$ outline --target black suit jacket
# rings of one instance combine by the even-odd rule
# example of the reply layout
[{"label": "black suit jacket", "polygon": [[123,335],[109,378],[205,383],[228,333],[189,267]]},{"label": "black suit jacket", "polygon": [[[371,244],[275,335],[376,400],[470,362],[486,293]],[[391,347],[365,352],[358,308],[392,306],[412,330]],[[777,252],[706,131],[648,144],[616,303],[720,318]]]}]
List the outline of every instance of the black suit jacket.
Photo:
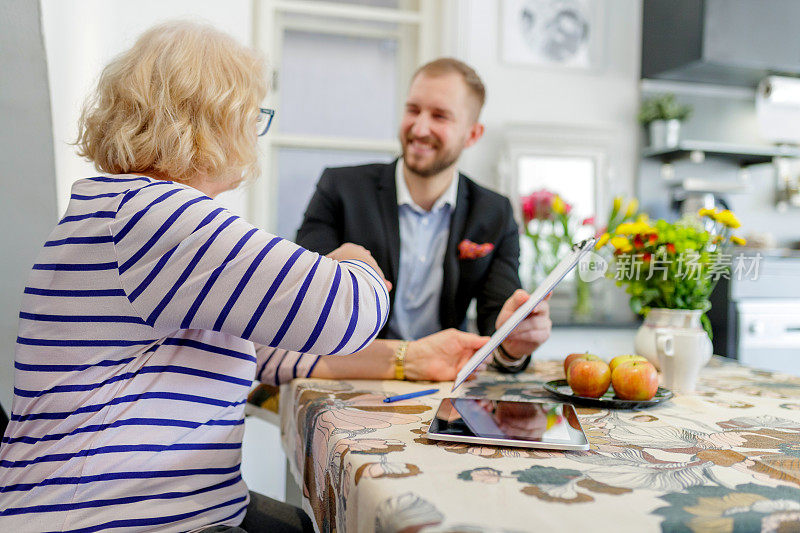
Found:
[{"label": "black suit jacket", "polygon": [[[478,185],[463,174],[459,174],[456,206],[451,218],[450,229],[443,265],[443,284],[440,303],[441,328],[463,328],[471,299],[477,299],[477,326],[482,335],[491,335],[495,330],[495,320],[504,302],[521,284],[518,274],[519,256],[519,234],[510,203],[507,198]],[[325,255],[346,242],[358,244],[370,251],[388,280],[396,287],[400,247],[399,220],[395,176],[396,161],[390,164],[374,164],[352,167],[329,168],[324,171],[306,211],[297,235],[297,244]],[[495,248],[487,256],[476,259],[463,259],[459,257],[458,245],[464,238],[478,244],[492,243]],[[383,339],[387,331],[385,327],[379,336]],[[394,299],[394,287],[390,296]]]}]

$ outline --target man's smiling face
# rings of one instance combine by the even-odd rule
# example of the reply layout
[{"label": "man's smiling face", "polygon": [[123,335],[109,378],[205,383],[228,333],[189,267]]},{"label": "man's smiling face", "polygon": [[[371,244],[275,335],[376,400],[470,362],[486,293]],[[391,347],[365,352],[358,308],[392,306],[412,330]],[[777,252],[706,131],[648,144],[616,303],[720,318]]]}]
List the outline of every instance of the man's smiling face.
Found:
[{"label": "man's smiling face", "polygon": [[399,138],[403,152],[404,163],[413,172],[424,177],[433,176],[453,165],[458,159],[463,149],[477,141],[472,132],[476,124],[478,104],[475,97],[471,95],[461,75],[457,73],[429,76],[422,72],[412,80],[400,125]]}]

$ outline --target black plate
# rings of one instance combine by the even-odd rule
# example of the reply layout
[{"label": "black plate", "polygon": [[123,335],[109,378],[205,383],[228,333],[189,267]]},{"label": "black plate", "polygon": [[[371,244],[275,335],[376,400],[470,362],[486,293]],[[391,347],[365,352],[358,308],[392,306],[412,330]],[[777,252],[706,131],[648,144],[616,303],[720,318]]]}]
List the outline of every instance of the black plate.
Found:
[{"label": "black plate", "polygon": [[552,380],[544,384],[544,389],[560,399],[572,403],[603,408],[613,408],[628,409],[648,407],[661,403],[673,397],[673,393],[668,389],[661,387],[658,388],[655,396],[650,400],[641,401],[629,400],[623,400],[615,397],[613,388],[610,387],[606,394],[598,398],[592,398],[575,395],[567,383],[566,379]]}]

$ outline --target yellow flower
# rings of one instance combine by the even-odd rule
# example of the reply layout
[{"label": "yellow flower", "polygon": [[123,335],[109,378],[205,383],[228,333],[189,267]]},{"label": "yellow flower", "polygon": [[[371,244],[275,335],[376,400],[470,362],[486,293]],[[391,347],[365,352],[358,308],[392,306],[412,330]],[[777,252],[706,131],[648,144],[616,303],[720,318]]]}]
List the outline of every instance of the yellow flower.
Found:
[{"label": "yellow flower", "polygon": [[731,236],[730,239],[731,242],[737,245],[742,246],[746,245],[746,239],[736,236]]},{"label": "yellow flower", "polygon": [[714,218],[717,212],[716,209],[712,208],[703,208],[698,211],[698,216],[702,217],[704,216]]},{"label": "yellow flower", "polygon": [[725,210],[716,214],[716,220],[724,225],[733,229],[739,228],[741,225],[740,221],[737,218],[730,210]]},{"label": "yellow flower", "polygon": [[595,247],[596,249],[600,249],[608,243],[610,239],[610,234],[608,233],[604,233],[597,241]]},{"label": "yellow flower", "polygon": [[645,234],[656,233],[656,230],[646,222],[640,221],[630,223],[621,223],[616,229],[615,233],[619,235],[626,235]]},{"label": "yellow flower", "polygon": [[644,235],[656,233],[657,235],[657,230],[648,223],[646,222],[636,222],[635,225],[636,233]]},{"label": "yellow flower", "polygon": [[632,246],[627,238],[622,236],[617,236],[610,238],[610,242],[615,249],[622,252],[627,252],[632,250]]},{"label": "yellow flower", "polygon": [[620,210],[622,203],[623,198],[620,196],[616,196],[613,200],[613,209],[615,212]]},{"label": "yellow flower", "polygon": [[566,211],[566,206],[564,201],[557,195],[553,197],[551,205],[553,211],[560,215],[564,214]]},{"label": "yellow flower", "polygon": [[644,213],[642,213],[637,216],[636,221],[638,223],[648,224],[649,226],[649,218],[648,214]]},{"label": "yellow flower", "polygon": [[615,233],[619,235],[631,235],[637,233],[637,228],[635,223],[623,223],[617,226]]},{"label": "yellow flower", "polygon": [[626,210],[625,215],[627,217],[631,217],[638,211],[639,203],[637,199],[633,198],[629,203]]}]

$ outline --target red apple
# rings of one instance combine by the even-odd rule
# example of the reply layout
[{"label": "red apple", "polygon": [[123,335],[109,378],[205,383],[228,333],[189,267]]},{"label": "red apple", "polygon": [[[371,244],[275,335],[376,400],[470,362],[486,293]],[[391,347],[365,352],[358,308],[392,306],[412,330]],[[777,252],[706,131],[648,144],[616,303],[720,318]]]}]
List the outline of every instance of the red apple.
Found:
[{"label": "red apple", "polygon": [[563,363],[565,376],[567,375],[568,369],[571,364],[578,359],[595,360],[601,360],[597,355],[587,353],[574,353],[570,354],[565,358]]},{"label": "red apple", "polygon": [[616,367],[620,364],[627,361],[647,361],[647,359],[642,356],[638,355],[627,354],[625,355],[620,355],[612,358],[609,364],[612,375]]},{"label": "red apple", "polygon": [[595,359],[579,358],[569,366],[567,374],[567,381],[572,390],[576,395],[585,397],[598,398],[606,392],[611,382],[611,372],[607,363],[599,358]]},{"label": "red apple", "polygon": [[658,387],[658,375],[654,366],[648,361],[628,361],[619,364],[611,374],[611,378],[614,390],[618,398],[625,400],[643,401],[652,399],[656,394]]}]

